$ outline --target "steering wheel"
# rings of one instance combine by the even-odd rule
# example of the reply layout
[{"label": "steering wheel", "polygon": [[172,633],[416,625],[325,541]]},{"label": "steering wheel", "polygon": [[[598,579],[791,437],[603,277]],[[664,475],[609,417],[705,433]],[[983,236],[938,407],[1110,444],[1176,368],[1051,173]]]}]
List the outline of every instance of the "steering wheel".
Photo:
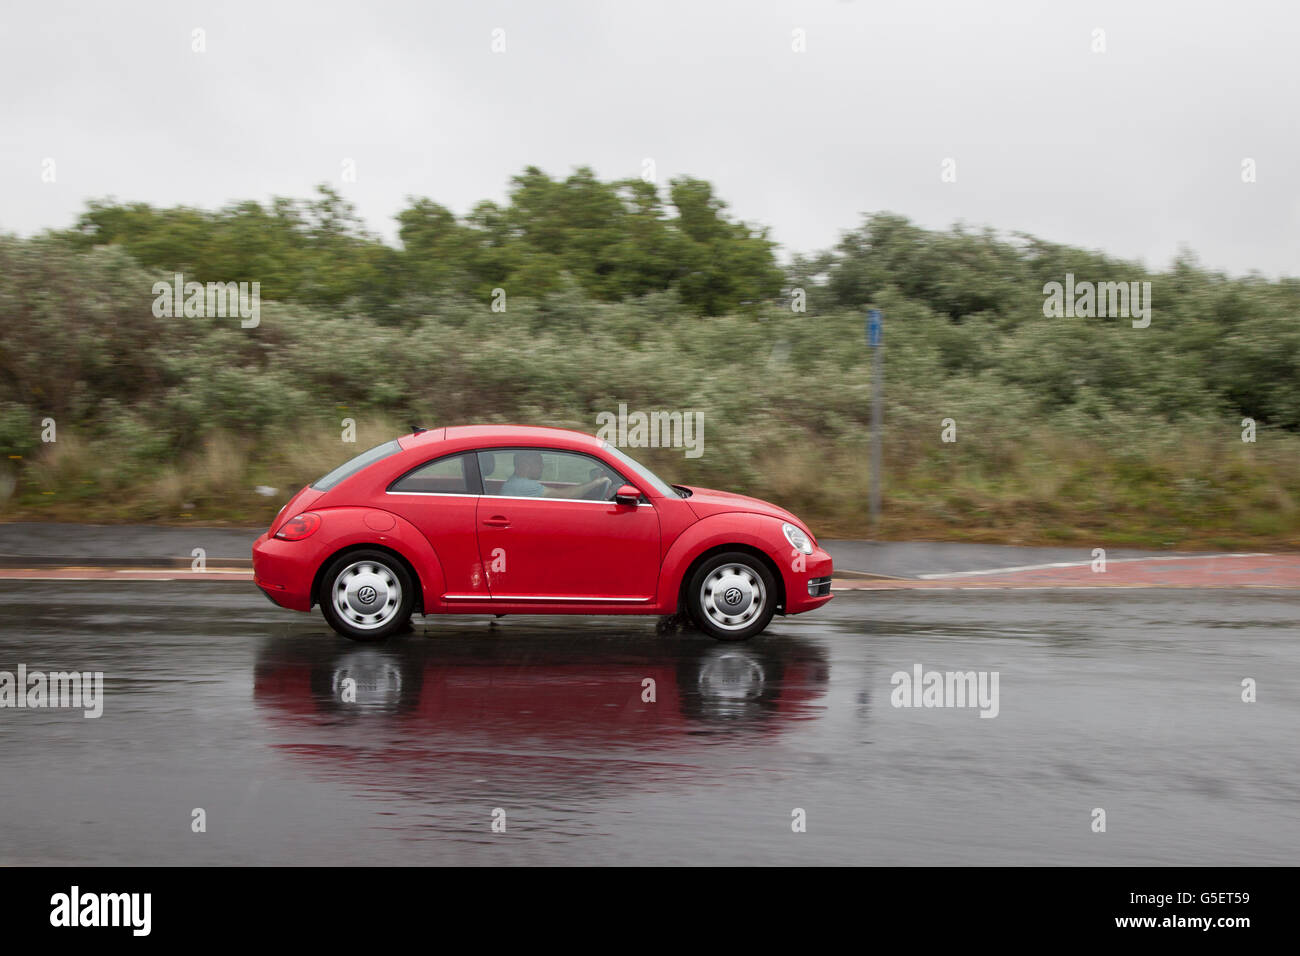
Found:
[{"label": "steering wheel", "polygon": [[590,480],[603,479],[604,483],[591,489],[582,497],[586,500],[601,501],[608,500],[614,481],[612,474],[607,470],[602,468],[592,468],[589,473]]}]

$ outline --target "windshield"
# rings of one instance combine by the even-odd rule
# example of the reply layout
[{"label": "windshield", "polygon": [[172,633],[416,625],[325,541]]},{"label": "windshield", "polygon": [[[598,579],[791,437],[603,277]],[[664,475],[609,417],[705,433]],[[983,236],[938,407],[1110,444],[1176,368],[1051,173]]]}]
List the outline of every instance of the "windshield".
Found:
[{"label": "windshield", "polygon": [[368,450],[336,468],[312,484],[313,489],[321,491],[329,490],[342,481],[372,464],[401,450],[398,440],[392,440]]},{"label": "windshield", "polygon": [[656,475],[649,469],[606,441],[602,444],[602,448],[618,461],[636,474],[644,477],[659,495],[667,497],[682,497],[679,493]]}]

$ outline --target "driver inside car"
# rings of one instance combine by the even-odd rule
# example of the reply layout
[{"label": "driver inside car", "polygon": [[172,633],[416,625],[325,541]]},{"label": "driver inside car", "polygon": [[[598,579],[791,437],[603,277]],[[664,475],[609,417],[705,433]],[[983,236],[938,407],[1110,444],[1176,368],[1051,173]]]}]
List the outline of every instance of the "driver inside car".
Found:
[{"label": "driver inside car", "polygon": [[584,498],[601,488],[600,499],[605,497],[612,482],[609,477],[599,477],[578,485],[564,487],[548,488],[539,480],[543,472],[543,458],[541,452],[519,452],[514,455],[514,474],[504,482],[498,494],[504,496],[568,498]]}]

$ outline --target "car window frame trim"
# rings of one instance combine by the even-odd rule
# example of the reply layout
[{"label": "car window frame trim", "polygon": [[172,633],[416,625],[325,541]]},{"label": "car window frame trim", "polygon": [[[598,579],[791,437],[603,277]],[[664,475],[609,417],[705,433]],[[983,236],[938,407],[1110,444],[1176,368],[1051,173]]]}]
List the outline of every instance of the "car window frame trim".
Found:
[{"label": "car window frame trim", "polygon": [[[386,494],[454,496],[476,496],[471,489],[476,485],[479,489],[478,495],[482,494],[483,485],[478,465],[476,452],[462,450],[448,453],[430,458],[408,469],[388,483],[384,490]],[[462,472],[467,488],[467,492],[427,492],[394,490],[396,485],[421,469],[444,460],[457,457],[473,462],[472,475],[471,469],[462,464]]]},{"label": "car window frame trim", "polygon": [[578,450],[548,446],[526,446],[506,444],[499,446],[481,446],[475,449],[473,456],[480,483],[483,497],[501,500],[509,500],[575,502],[614,505],[618,503],[614,500],[571,499],[543,496],[518,496],[498,495],[487,493],[478,460],[478,455],[483,452],[514,451],[537,451],[541,453],[550,452],[586,457],[601,465],[619,477],[622,484],[630,484],[637,488],[640,496],[637,507],[647,504],[654,507],[647,494],[636,484],[628,480],[622,470],[613,466],[609,462],[586,450]]}]

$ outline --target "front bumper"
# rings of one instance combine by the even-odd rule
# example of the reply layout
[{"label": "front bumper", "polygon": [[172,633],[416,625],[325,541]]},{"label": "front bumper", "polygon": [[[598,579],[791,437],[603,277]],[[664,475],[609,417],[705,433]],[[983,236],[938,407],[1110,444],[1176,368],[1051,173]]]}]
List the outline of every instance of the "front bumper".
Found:
[{"label": "front bumper", "polygon": [[830,582],[833,571],[833,561],[829,554],[820,548],[814,548],[812,554],[808,555],[792,552],[783,571],[786,596],[785,614],[789,615],[803,613],[820,607],[832,599],[830,591]]}]

